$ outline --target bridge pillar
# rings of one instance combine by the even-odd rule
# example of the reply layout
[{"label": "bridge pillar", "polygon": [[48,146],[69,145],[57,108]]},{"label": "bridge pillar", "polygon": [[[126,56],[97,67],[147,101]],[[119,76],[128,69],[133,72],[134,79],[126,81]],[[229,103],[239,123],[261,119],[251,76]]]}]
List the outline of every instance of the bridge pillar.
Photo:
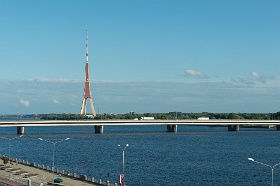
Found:
[{"label": "bridge pillar", "polygon": [[277,131],[280,130],[280,125],[276,125],[276,129]]},{"label": "bridge pillar", "polygon": [[228,131],[239,131],[239,125],[228,125]]},{"label": "bridge pillar", "polygon": [[17,126],[17,134],[20,135],[24,134],[24,127],[22,126]]},{"label": "bridge pillar", "polygon": [[95,130],[95,133],[103,133],[104,126],[102,125],[96,125],[94,126]]},{"label": "bridge pillar", "polygon": [[167,131],[170,132],[177,132],[177,125],[167,125]]}]

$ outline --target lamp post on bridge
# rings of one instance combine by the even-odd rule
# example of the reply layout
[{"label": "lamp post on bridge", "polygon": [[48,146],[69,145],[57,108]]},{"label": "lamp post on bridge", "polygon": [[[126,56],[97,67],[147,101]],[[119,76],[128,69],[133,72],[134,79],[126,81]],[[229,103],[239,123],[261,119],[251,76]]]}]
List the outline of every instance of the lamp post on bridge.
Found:
[{"label": "lamp post on bridge", "polygon": [[[9,151],[8,160],[9,164],[11,164],[10,157],[11,144],[11,140],[15,140],[14,139],[22,137],[24,135],[21,135],[16,137],[10,138],[4,137],[0,137],[1,138],[8,140],[9,144],[9,149],[8,147]],[[12,171],[9,171],[9,180],[10,178],[10,172]]]},{"label": "lamp post on bridge", "polygon": [[248,160],[258,164],[260,164],[271,168],[271,173],[272,171],[271,177],[272,175],[271,180],[271,186],[275,185],[274,184],[274,177],[273,179],[274,173],[274,167],[278,166],[279,164],[280,166],[280,163],[278,163],[272,166],[264,163],[260,162],[257,161],[252,158],[248,158]]},{"label": "lamp post on bridge", "polygon": [[52,181],[54,186],[54,168],[55,170],[54,166],[54,162],[55,150],[55,146],[57,143],[61,143],[62,142],[71,139],[69,138],[63,139],[58,141],[54,141],[53,143],[53,141],[45,140],[41,138],[39,138],[39,140],[44,141],[50,143],[54,144],[53,145],[53,153],[52,162],[53,176],[53,180]]},{"label": "lamp post on bridge", "polygon": [[121,145],[118,145],[119,149],[122,150],[122,175],[120,175],[120,182],[121,186],[124,186],[125,184],[125,183],[124,179],[125,181],[124,176],[124,155],[125,149],[130,145],[126,144],[127,145],[123,148],[121,148]]}]

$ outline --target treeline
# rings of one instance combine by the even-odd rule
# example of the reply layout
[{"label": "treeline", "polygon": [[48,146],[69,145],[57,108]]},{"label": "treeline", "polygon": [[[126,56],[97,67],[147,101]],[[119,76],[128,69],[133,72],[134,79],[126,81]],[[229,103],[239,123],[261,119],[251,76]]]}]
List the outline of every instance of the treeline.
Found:
[{"label": "treeline", "polygon": [[[179,120],[196,119],[200,117],[209,117],[209,119],[233,119],[240,120],[244,119],[259,120],[280,120],[280,112],[274,113],[210,113],[206,112],[198,113],[184,113],[180,112],[158,113],[149,113],[139,114],[135,113],[131,112],[133,113],[121,114],[97,114],[95,118],[93,119],[99,120],[103,120],[124,119],[128,119],[130,120],[142,117],[154,117],[155,120],[171,120],[175,119]],[[40,119],[53,120],[75,120],[88,119],[92,119],[94,118],[78,114],[47,114],[43,115],[40,115]]]},{"label": "treeline", "polygon": [[41,119],[50,120],[74,120],[89,119],[89,117],[84,115],[76,114],[42,114],[38,117]]},{"label": "treeline", "polygon": [[196,119],[200,117],[209,117],[209,119],[242,119],[263,120],[276,120],[280,119],[280,112],[274,113],[210,113],[206,112],[200,113],[190,113],[174,112],[171,112],[167,113],[152,113],[138,114],[134,113],[122,114],[97,114],[97,116],[93,119],[100,119],[104,120],[109,119],[133,119],[141,117],[154,117],[154,119],[167,120],[177,119],[180,120],[192,119]]}]

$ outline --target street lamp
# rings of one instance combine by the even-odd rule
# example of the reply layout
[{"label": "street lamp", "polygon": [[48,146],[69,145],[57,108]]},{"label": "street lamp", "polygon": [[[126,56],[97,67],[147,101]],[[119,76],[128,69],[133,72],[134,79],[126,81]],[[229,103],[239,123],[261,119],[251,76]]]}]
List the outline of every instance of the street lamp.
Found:
[{"label": "street lamp", "polygon": [[123,148],[121,148],[121,145],[119,145],[117,146],[121,149],[119,150],[122,150],[122,169],[123,181],[122,186],[124,186],[124,155],[125,149],[130,145],[126,144],[127,145]]},{"label": "street lamp", "polygon": [[44,141],[50,143],[54,144],[53,145],[53,156],[52,160],[53,160],[52,164],[53,174],[53,180],[52,181],[54,186],[54,162],[55,148],[56,143],[58,143],[71,139],[69,138],[68,138],[53,142],[54,141],[51,141],[45,140],[41,138],[39,138],[39,140]]},{"label": "street lamp", "polygon": [[[9,141],[9,153],[8,160],[9,164],[11,164],[10,159],[10,154],[11,144],[11,140],[22,137],[24,135],[21,135],[19,136],[11,138],[3,137],[0,137]],[[9,172],[9,179],[10,177],[10,170]]]},{"label": "street lamp", "polygon": [[274,178],[273,180],[273,175],[274,167],[278,166],[279,164],[280,166],[280,163],[278,163],[272,166],[264,163],[260,162],[257,161],[252,158],[248,158],[248,160],[256,163],[259,164],[266,166],[271,168],[272,173],[271,184],[273,186]]}]

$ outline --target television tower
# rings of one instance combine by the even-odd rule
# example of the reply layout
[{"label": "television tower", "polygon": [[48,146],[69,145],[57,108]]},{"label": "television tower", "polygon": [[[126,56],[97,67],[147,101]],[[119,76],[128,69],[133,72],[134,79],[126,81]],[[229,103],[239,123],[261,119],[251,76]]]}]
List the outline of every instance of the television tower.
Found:
[{"label": "television tower", "polygon": [[92,115],[95,116],[96,116],[96,113],[94,107],[91,93],[90,88],[90,76],[88,62],[88,33],[86,30],[86,56],[85,73],[85,77],[84,92],[83,97],[82,104],[80,112],[80,114],[86,115],[86,107],[87,99],[90,99],[90,104],[92,111]]}]

